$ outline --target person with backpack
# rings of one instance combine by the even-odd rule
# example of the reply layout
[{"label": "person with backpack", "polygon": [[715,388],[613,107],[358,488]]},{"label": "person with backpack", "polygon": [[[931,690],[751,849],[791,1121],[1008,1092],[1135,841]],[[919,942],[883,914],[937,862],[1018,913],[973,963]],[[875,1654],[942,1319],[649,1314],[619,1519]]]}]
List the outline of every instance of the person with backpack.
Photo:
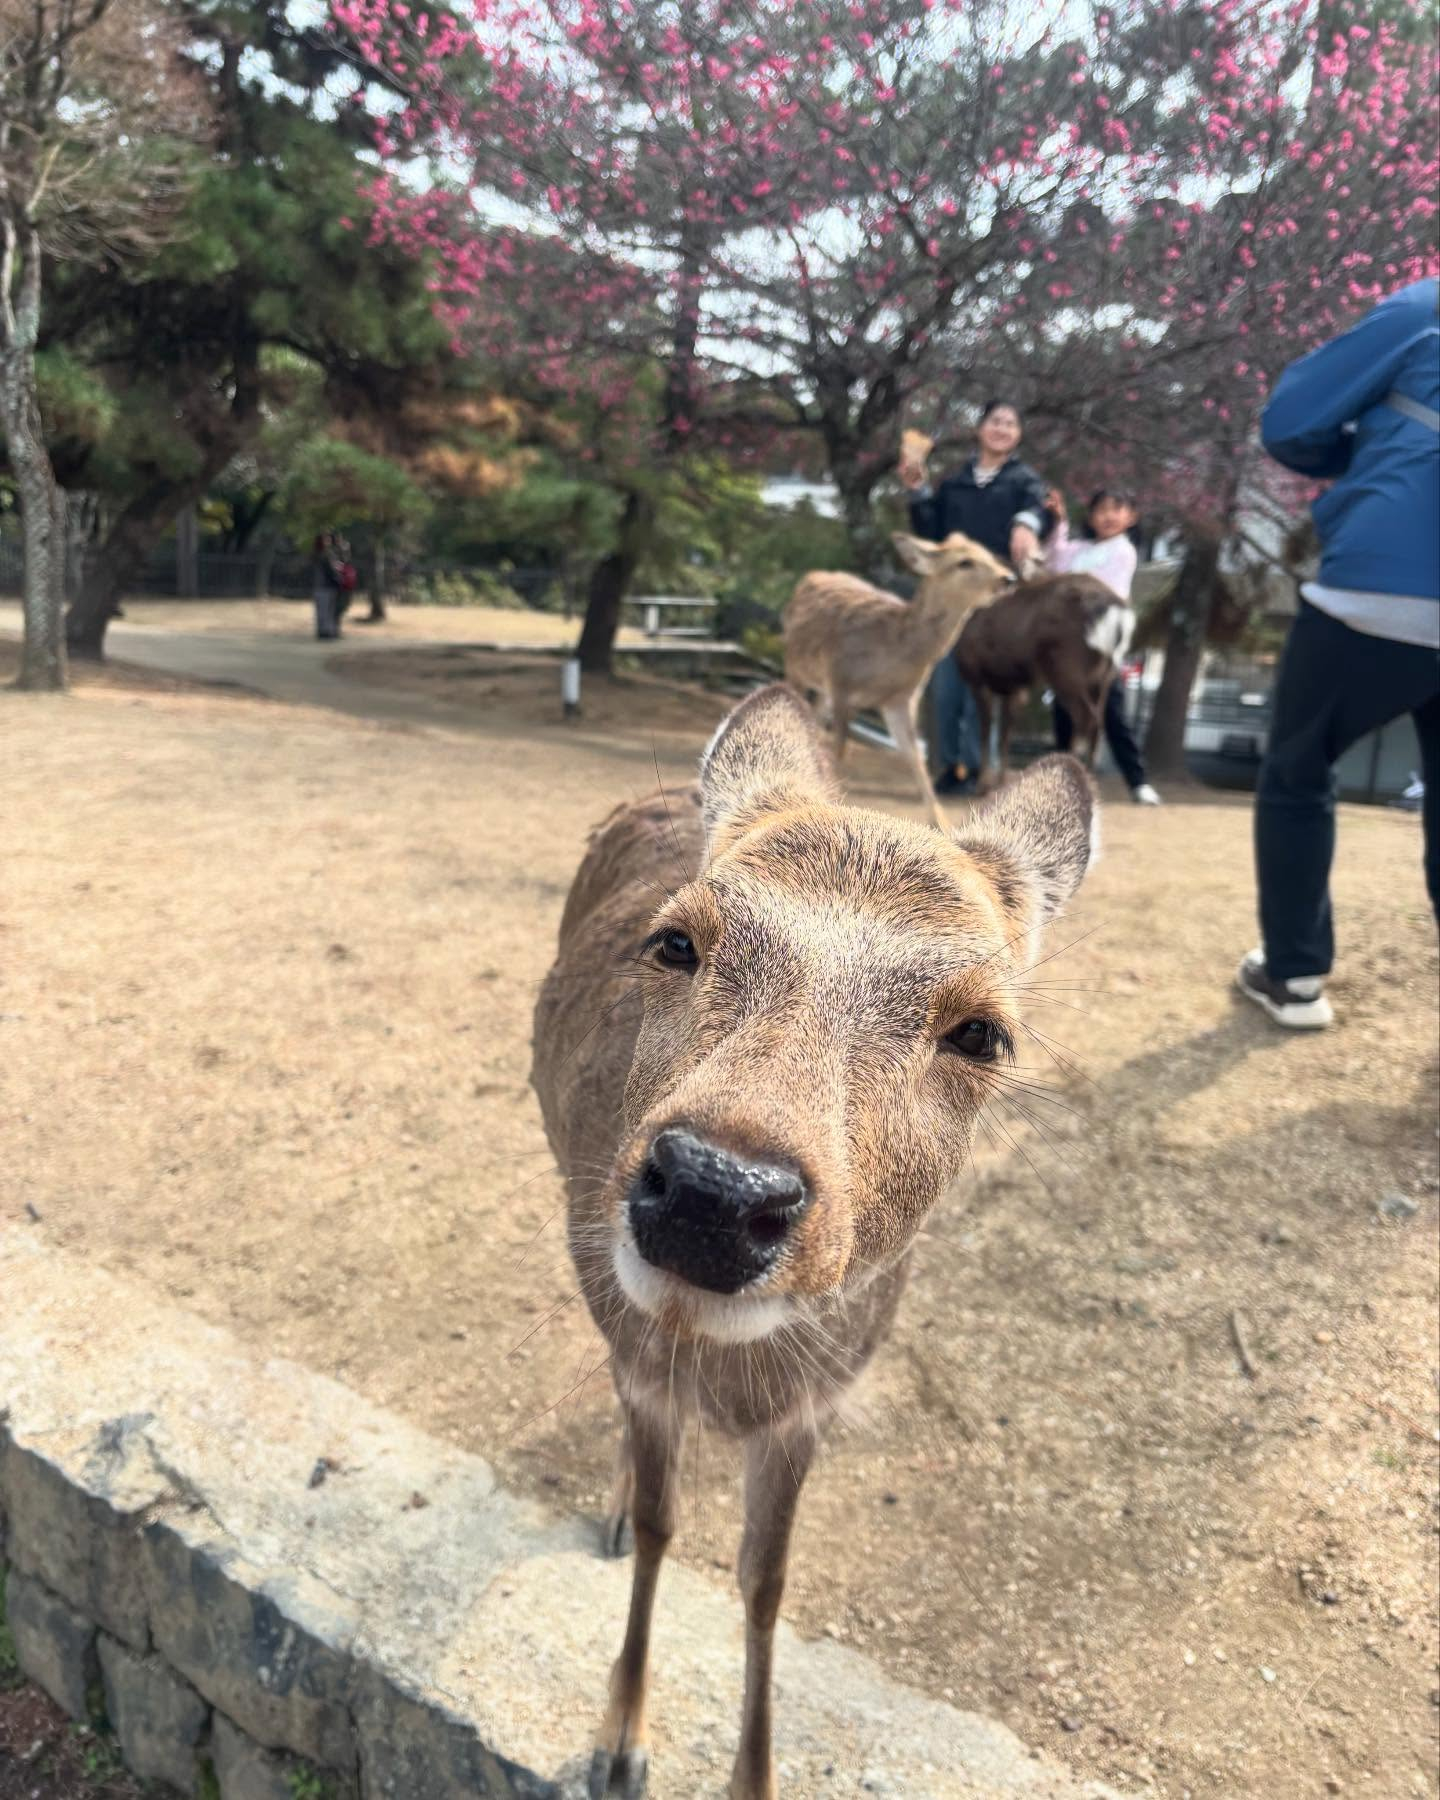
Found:
[{"label": "person with backpack", "polygon": [[340,635],[343,619],[351,606],[358,583],[358,570],[353,560],[351,547],[348,540],[341,533],[335,533],[333,539],[339,587],[336,610],[336,636]]},{"label": "person with backpack", "polygon": [[1270,734],[1258,781],[1255,814],[1255,852],[1262,944],[1243,959],[1236,974],[1240,991],[1283,1028],[1317,1030],[1333,1023],[1333,1006],[1323,990],[1335,956],[1328,880],[1335,844],[1335,763],[1357,741],[1408,712],[1414,720],[1422,759],[1425,869],[1430,899],[1440,919],[1440,284],[1432,277],[1391,294],[1345,333],[1298,360],[1282,373],[1262,419],[1262,440],[1272,458],[1301,475],[1334,482],[1311,509],[1322,552],[1317,578],[1305,583],[1277,677]]},{"label": "person with backpack", "polygon": [[338,552],[334,533],[327,531],[317,535],[314,541],[312,568],[312,596],[315,613],[315,636],[322,641],[340,637],[341,601],[343,590],[342,563]]}]

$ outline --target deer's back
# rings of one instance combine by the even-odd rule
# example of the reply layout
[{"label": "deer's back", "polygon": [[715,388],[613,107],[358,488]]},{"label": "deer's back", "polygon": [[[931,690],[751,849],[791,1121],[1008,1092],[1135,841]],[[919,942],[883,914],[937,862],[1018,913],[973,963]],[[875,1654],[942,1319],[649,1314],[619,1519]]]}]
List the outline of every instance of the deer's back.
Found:
[{"label": "deer's back", "polygon": [[1120,604],[1114,591],[1095,577],[1084,574],[1044,576],[1019,584],[969,616],[956,644],[956,656],[967,681],[1003,694],[1032,684],[1038,677],[1048,676],[1059,658],[1092,658],[1085,636],[1101,613]]},{"label": "deer's back", "polygon": [[857,576],[841,572],[816,572],[803,577],[782,613],[787,676],[827,667],[832,650],[848,637],[893,626],[905,602]]}]

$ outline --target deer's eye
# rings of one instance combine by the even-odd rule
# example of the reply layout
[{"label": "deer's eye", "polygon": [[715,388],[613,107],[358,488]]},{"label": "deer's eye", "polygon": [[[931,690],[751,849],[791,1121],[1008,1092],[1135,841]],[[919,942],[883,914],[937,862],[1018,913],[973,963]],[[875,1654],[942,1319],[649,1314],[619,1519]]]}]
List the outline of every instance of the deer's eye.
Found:
[{"label": "deer's eye", "polygon": [[990,1020],[975,1017],[965,1021],[948,1034],[941,1042],[941,1050],[978,1062],[994,1062],[1006,1047],[1005,1037],[1000,1027]]},{"label": "deer's eye", "polygon": [[668,930],[661,936],[656,946],[657,960],[667,966],[680,969],[693,970],[698,964],[698,957],[691,939],[684,933],[678,930]]}]

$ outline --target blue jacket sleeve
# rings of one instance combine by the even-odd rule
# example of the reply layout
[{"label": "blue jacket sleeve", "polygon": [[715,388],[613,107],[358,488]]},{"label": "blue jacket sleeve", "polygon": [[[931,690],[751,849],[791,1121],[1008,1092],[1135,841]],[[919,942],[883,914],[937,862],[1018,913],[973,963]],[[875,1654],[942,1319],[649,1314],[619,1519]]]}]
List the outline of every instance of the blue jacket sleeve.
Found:
[{"label": "blue jacket sleeve", "polygon": [[1348,331],[1299,359],[1283,372],[1261,419],[1261,434],[1266,451],[1284,466],[1303,475],[1324,479],[1344,474],[1353,446],[1353,422],[1382,400],[1391,389],[1412,343],[1429,322],[1419,320],[1413,307],[1382,303]]}]

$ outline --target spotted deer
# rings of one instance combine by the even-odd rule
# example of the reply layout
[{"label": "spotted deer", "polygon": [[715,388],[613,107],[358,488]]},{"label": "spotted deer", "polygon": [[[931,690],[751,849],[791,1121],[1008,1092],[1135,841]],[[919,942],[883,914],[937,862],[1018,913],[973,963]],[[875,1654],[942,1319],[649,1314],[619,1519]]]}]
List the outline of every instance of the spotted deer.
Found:
[{"label": "spotted deer", "polygon": [[802,700],[777,684],[750,696],[722,724],[703,757],[698,786],[620,807],[594,834],[564,908],[558,954],[536,1004],[533,1080],[568,1194],[568,1239],[585,1298],[607,1345],[624,1427],[606,1542],[618,1553],[632,1522],[635,1560],[629,1615],[590,1772],[590,1794],[636,1800],[647,1782],[647,1653],[658,1574],[676,1523],[680,1434],[694,1413],[743,1444],[745,1520],[737,1570],[747,1618],[744,1700],[731,1800],[773,1800],[770,1664],[793,1521],[822,1423],[890,1330],[918,1227],[965,1163],[981,1109],[1004,1082],[1020,1036],[1020,992],[1043,926],[1076,889],[1091,857],[1097,806],[1085,772],[1069,757],[1046,758],[977,810],[955,835],[843,804],[824,745]]},{"label": "spotted deer", "polygon": [[1014,705],[1032,687],[1049,687],[1072,716],[1078,738],[1086,741],[1085,764],[1093,769],[1102,733],[1107,693],[1128,651],[1135,624],[1134,610],[1105,583],[1087,573],[1042,574],[1025,580],[964,621],[953,651],[961,673],[975,695],[980,722],[982,780],[987,777],[992,699],[1000,700],[998,779],[1003,782],[1008,774]]},{"label": "spotted deer", "polygon": [[902,562],[921,578],[914,600],[907,602],[849,573],[817,572],[803,577],[783,612],[786,679],[795,685],[822,693],[832,726],[836,760],[843,758],[853,713],[868,706],[879,709],[899,750],[914,769],[925,802],[941,829],[947,827],[924,765],[916,730],[916,710],[930,670],[952,647],[967,618],[1015,578],[1009,567],[973,540],[957,533],[938,545],[898,533],[891,539]]}]

